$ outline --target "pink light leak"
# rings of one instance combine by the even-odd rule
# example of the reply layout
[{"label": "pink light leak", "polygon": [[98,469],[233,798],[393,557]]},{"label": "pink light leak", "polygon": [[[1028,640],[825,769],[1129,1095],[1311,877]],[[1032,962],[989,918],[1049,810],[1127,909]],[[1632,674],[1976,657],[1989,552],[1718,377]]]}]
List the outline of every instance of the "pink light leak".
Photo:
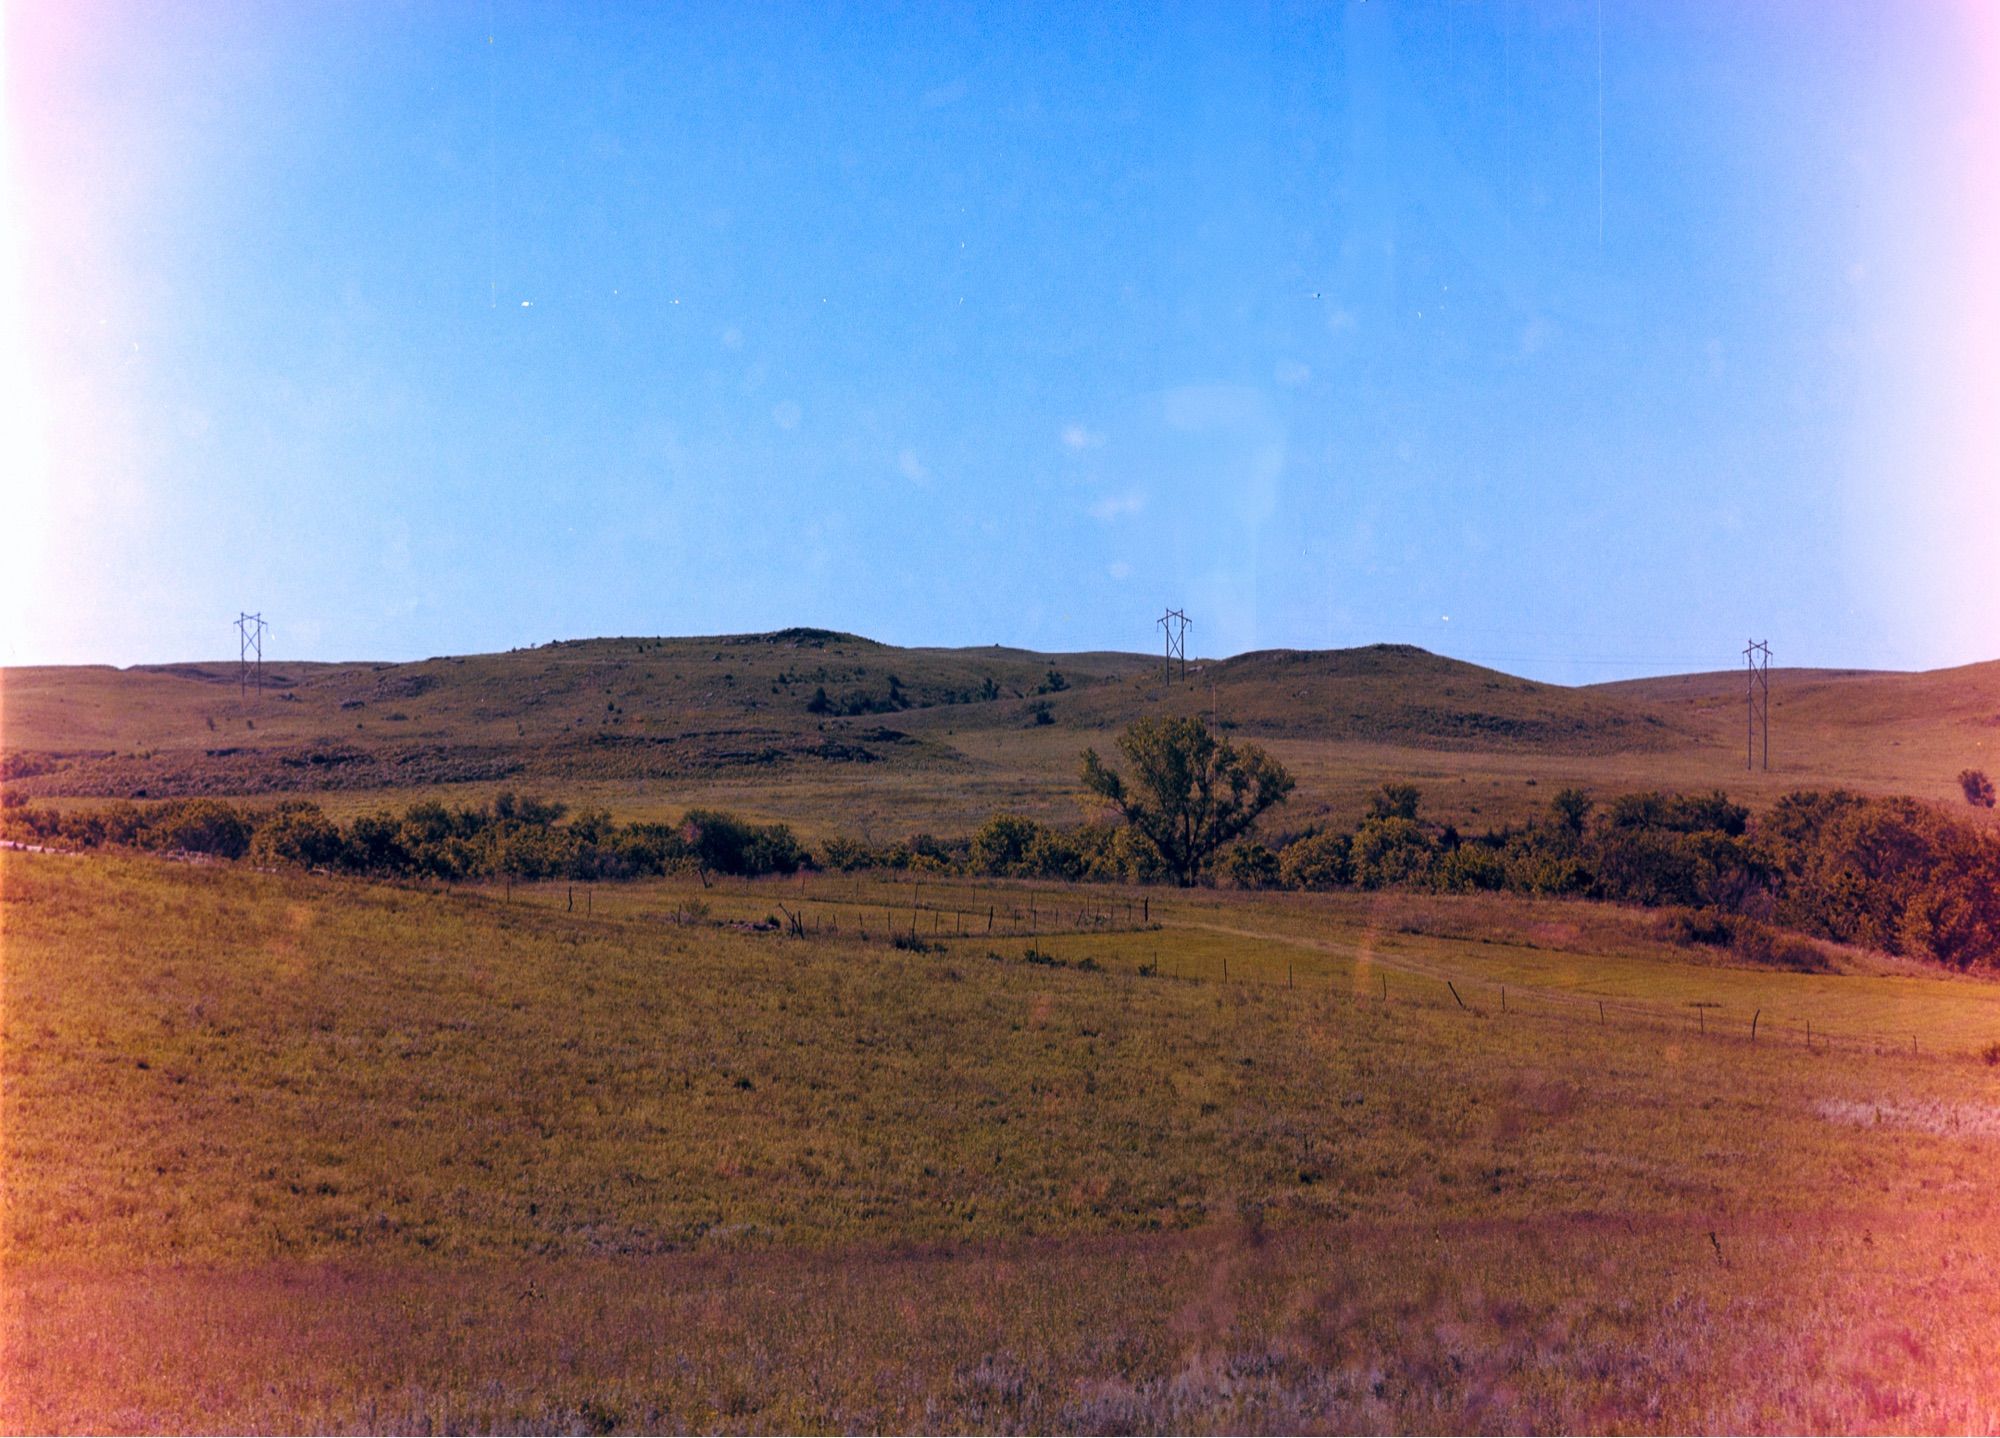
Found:
[{"label": "pink light leak", "polygon": [[1956,337],[1963,383],[1960,405],[1962,455],[1971,481],[1985,500],[1984,517],[1989,534],[2000,530],[2000,9],[1986,0],[1960,0],[1969,46],[1971,80],[1960,142],[1964,207],[1960,274],[1966,289]]},{"label": "pink light leak", "polygon": [[1868,267],[1864,308],[1875,342],[1867,356],[1850,442],[1851,566],[1869,577],[1870,603],[1893,645],[1934,662],[1968,662],[2000,657],[2000,586],[1987,553],[2000,533],[2000,9],[1986,0],[1956,0],[1933,11],[1910,7],[1899,33],[1914,43],[1895,61],[1893,95],[1871,133],[1881,164],[1856,197],[1867,217],[1864,245],[1877,264]]}]

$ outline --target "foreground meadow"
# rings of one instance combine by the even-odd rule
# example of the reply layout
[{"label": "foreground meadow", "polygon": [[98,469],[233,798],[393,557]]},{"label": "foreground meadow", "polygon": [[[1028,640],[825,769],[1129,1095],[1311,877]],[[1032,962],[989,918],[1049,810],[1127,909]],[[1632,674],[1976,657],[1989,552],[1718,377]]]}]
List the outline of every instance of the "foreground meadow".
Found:
[{"label": "foreground meadow", "polygon": [[43,1429],[1956,1429],[2000,1426],[1995,1145],[2000,1142],[2000,987],[1851,961],[1830,975],[1729,968],[1659,943],[1643,918],[1595,906],[841,881],[453,892],[123,858],[7,854],[1,862],[5,1427]]}]

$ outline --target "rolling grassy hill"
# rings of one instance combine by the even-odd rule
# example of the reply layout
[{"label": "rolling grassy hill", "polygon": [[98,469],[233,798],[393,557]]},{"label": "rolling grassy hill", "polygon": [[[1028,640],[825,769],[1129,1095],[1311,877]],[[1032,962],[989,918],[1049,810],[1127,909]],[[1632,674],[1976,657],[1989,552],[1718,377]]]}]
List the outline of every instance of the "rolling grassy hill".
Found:
[{"label": "rolling grassy hill", "polygon": [[699,803],[722,803],[817,830],[851,824],[886,832],[965,829],[997,808],[1074,819],[1076,756],[1146,714],[1193,713],[1272,748],[1301,778],[1291,812],[1305,821],[1349,819],[1383,778],[1412,777],[1425,785],[1430,813],[1467,825],[1512,821],[1541,806],[1547,786],[1573,783],[1599,790],[1725,787],[1759,803],[1791,788],[1840,784],[1956,802],[1956,772],[1985,764],[2000,738],[2000,663],[1919,674],[1800,670],[1773,673],[1773,772],[1743,771],[1741,675],[1723,672],[1572,688],[1539,683],[1401,645],[1332,651],[1262,651],[1197,664],[1168,684],[1152,656],[1115,653],[1046,654],[1004,647],[904,649],[829,630],[796,628],[758,635],[565,641],[524,650],[405,663],[269,664],[263,692],[240,693],[234,663],[0,670],[0,776],[9,792],[36,798],[155,798],[181,794],[312,795],[335,811],[402,802],[420,793],[473,801],[503,787],[544,789],[633,818]]}]

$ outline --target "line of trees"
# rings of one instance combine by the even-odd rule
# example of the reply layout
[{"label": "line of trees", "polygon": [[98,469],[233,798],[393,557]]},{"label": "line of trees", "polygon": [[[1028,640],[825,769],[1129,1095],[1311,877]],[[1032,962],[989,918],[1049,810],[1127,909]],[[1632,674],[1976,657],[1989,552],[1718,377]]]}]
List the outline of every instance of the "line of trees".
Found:
[{"label": "line of trees", "polygon": [[561,804],[507,793],[479,808],[427,802],[338,824],[310,803],[290,801],[262,811],[202,798],[64,812],[22,805],[0,811],[0,838],[68,847],[130,846],[361,874],[444,878],[601,879],[679,873],[761,876],[812,867],[845,871],[879,869],[1072,881],[1214,883],[1248,889],[1411,889],[1582,897],[1692,912],[1690,936],[1787,931],[1933,959],[1958,968],[2000,968],[2000,839],[1915,800],[1802,790],[1758,817],[1723,794],[1627,793],[1601,805],[1580,789],[1562,789],[1532,821],[1471,836],[1422,816],[1422,793],[1411,783],[1383,784],[1353,829],[1313,828],[1264,842],[1255,826],[1293,790],[1292,776],[1255,745],[1231,746],[1194,719],[1135,723],[1118,742],[1127,772],[1118,774],[1092,751],[1083,756],[1082,787],[1104,810],[1098,821],[1064,827],[999,813],[968,837],[919,836],[880,845],[834,836],[812,853],[782,824],[756,824],[716,810],[692,810],[678,823],[617,823],[600,810],[570,815]]},{"label": "line of trees", "polygon": [[222,800],[204,798],[68,812],[23,805],[0,814],[0,837],[67,848],[126,847],[374,876],[448,879],[613,879],[681,873],[754,876],[793,873],[812,862],[809,853],[785,824],[760,825],[717,810],[691,809],[679,823],[617,823],[601,810],[570,815],[561,803],[504,793],[488,806],[454,807],[430,800],[411,805],[400,815],[382,811],[339,824],[310,802],[287,801],[265,810],[239,809]]}]

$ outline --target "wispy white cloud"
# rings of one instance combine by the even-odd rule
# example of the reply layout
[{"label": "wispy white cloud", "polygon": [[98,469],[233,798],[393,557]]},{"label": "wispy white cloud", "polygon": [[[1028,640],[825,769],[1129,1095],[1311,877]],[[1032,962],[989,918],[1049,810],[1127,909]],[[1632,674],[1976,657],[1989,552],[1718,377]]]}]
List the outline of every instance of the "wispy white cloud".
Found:
[{"label": "wispy white cloud", "polygon": [[1091,504],[1088,510],[1091,517],[1103,522],[1109,522],[1121,516],[1140,512],[1144,506],[1144,497],[1135,490],[1122,495],[1105,497]]},{"label": "wispy white cloud", "polygon": [[1101,433],[1092,431],[1080,423],[1072,423],[1065,426],[1061,432],[1061,441],[1065,447],[1073,451],[1081,451],[1101,446],[1105,441],[1105,436]]},{"label": "wispy white cloud", "polygon": [[965,78],[961,77],[927,90],[921,98],[921,106],[926,109],[940,108],[954,104],[965,97],[969,92],[969,83]]},{"label": "wispy white cloud", "polygon": [[931,477],[930,472],[913,449],[905,448],[900,453],[898,459],[898,467],[901,473],[913,483],[922,484],[928,483]]}]

